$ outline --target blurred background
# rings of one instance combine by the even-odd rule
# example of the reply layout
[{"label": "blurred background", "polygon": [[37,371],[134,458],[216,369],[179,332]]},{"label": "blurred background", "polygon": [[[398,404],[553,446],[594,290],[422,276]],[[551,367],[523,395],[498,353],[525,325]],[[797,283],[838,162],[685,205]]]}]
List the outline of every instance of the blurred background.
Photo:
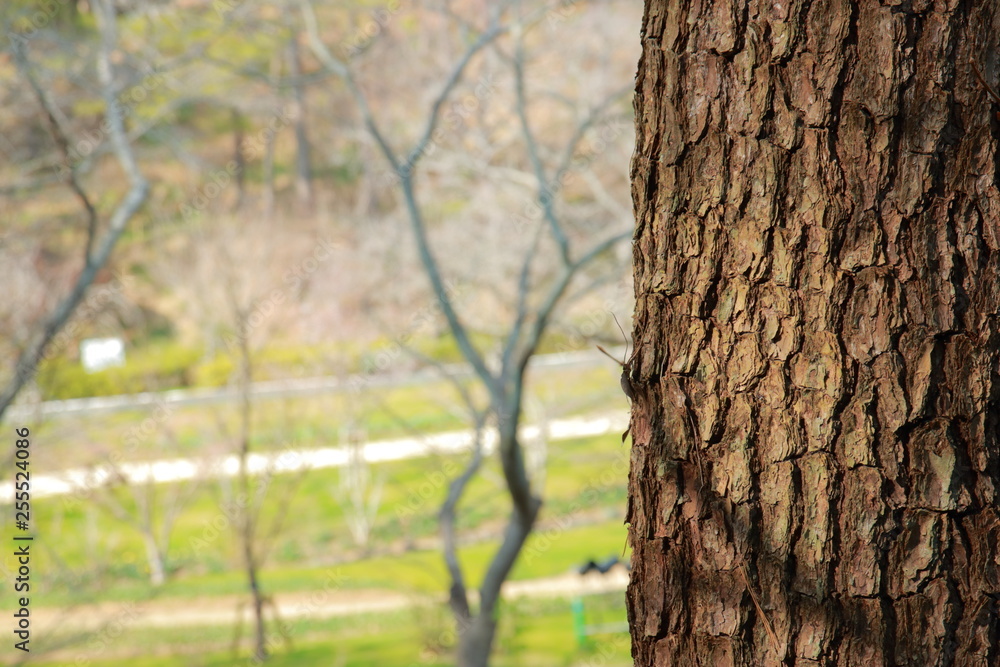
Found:
[{"label": "blurred background", "polygon": [[[43,665],[473,665],[488,651],[490,665],[631,665],[625,611],[628,402],[619,384],[633,304],[629,163],[634,137],[631,95],[639,48],[640,6],[629,2],[250,0],[4,0],[0,60],[0,387],[3,523],[1,663]],[[17,564],[11,538],[31,534],[30,654],[14,648]],[[29,529],[15,524],[15,475],[31,470]],[[30,460],[15,448],[16,428],[30,429]]]}]

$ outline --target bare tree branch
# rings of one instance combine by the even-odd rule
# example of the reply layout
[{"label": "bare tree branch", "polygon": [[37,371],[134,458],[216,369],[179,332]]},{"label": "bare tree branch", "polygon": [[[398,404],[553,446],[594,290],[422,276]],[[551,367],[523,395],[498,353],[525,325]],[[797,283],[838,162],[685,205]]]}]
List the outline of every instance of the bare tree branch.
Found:
[{"label": "bare tree branch", "polygon": [[554,211],[554,190],[546,174],[541,158],[539,148],[527,116],[527,105],[525,97],[524,61],[523,44],[523,32],[519,32],[513,62],[513,67],[515,74],[516,108],[528,154],[535,173],[538,186],[538,199],[553,236],[560,250],[560,258],[565,266],[571,265],[569,242]]},{"label": "bare tree branch", "polygon": [[0,418],[23,386],[33,375],[47,348],[55,336],[66,324],[81,301],[100,268],[104,266],[128,222],[137,212],[148,197],[149,185],[139,169],[126,135],[121,108],[118,102],[111,63],[111,54],[117,43],[114,12],[107,0],[95,0],[93,6],[99,22],[101,37],[97,68],[105,103],[107,124],[118,161],[130,182],[130,188],[110,217],[107,230],[95,249],[88,253],[85,264],[70,292],[46,319],[40,331],[18,357],[13,376],[0,394]]},{"label": "bare tree branch", "polygon": [[563,295],[570,282],[579,269],[618,243],[628,238],[633,234],[630,230],[612,236],[597,244],[570,267],[565,270],[557,283],[553,285],[546,299],[538,309],[534,323],[518,362],[518,373],[522,375],[531,357],[535,352],[551,316]]},{"label": "bare tree branch", "polygon": [[468,49],[453,69],[446,82],[432,104],[431,110],[427,123],[421,136],[407,157],[405,167],[409,172],[413,169],[426,150],[427,146],[431,140],[439,122],[441,109],[455,87],[461,79],[472,58],[479,52],[507,30],[499,21],[504,4],[500,2],[494,12],[487,29]]},{"label": "bare tree branch", "polygon": [[320,38],[317,20],[310,0],[301,0],[302,13],[307,32],[309,46],[322,64],[342,78],[356,102],[365,125],[400,181],[410,222],[415,234],[420,258],[449,326],[463,355],[496,399],[500,397],[499,386],[478,350],[472,344],[466,328],[457,314],[441,274],[439,265],[430,247],[423,215],[417,202],[412,179],[413,169],[431,141],[440,118],[440,110],[451,92],[460,80],[472,57],[506,30],[499,22],[504,2],[494,11],[490,26],[468,50],[452,71],[432,104],[431,113],[420,139],[408,154],[405,162],[401,163],[378,126],[368,102],[348,67],[331,54]]},{"label": "bare tree branch", "polygon": [[399,170],[399,163],[395,153],[377,126],[372,112],[363,93],[358,86],[348,66],[337,59],[332,55],[323,42],[319,34],[318,23],[310,0],[301,0],[300,5],[304,23],[306,28],[308,45],[314,54],[323,66],[341,78],[345,83],[358,106],[364,123],[385,157],[395,171]]},{"label": "bare tree branch", "polygon": [[440,362],[431,358],[403,342],[398,342],[400,346],[409,354],[437,370],[443,378],[449,382],[458,394],[473,425],[473,436],[472,455],[464,470],[449,483],[447,495],[438,512],[442,541],[443,558],[452,583],[449,589],[449,604],[460,626],[468,623],[471,617],[467,588],[457,553],[458,542],[456,528],[457,508],[469,483],[481,467],[484,457],[483,439],[490,408],[482,408],[476,405],[476,401],[457,375]]},{"label": "bare tree branch", "polygon": [[97,232],[98,214],[78,179],[78,175],[73,164],[67,133],[57,118],[61,115],[54,104],[40,86],[27,59],[22,41],[17,39],[11,41],[15,63],[19,72],[27,80],[44,112],[49,125],[50,132],[62,157],[62,170],[65,174],[65,182],[80,201],[86,213],[87,227],[87,239],[85,244],[84,261],[89,262]]},{"label": "bare tree branch", "polygon": [[531,288],[530,277],[531,266],[533,262],[540,244],[542,226],[536,227],[536,233],[529,251],[526,255],[522,266],[517,289],[517,302],[515,318],[503,349],[501,365],[501,369],[508,369],[511,365],[511,360],[521,336],[521,332],[528,316],[528,299]]},{"label": "bare tree branch", "polygon": [[[471,413],[474,417],[473,453],[463,472],[450,482],[446,498],[439,511],[439,519],[442,536],[444,560],[452,582],[449,591],[449,603],[458,622],[467,622],[471,615],[468,600],[468,595],[461,566],[457,556],[456,509],[470,481],[478,471],[483,461],[483,435],[487,413],[483,411],[475,411]],[[470,411],[474,409],[469,402]]]},{"label": "bare tree branch", "polygon": [[[589,262],[632,232],[619,234],[597,244],[576,261],[571,258],[569,238],[555,212],[554,199],[561,183],[548,177],[538,142],[529,123],[524,88],[524,57],[520,34],[516,35],[518,52],[514,60],[517,94],[517,112],[545,217],[521,265],[517,284],[515,317],[505,339],[499,372],[488,368],[481,352],[474,347],[446,289],[439,263],[432,250],[423,211],[417,200],[414,175],[416,165],[436,141],[442,110],[475,54],[508,30],[498,25],[502,10],[496,11],[488,27],[457,62],[430,106],[429,116],[419,137],[402,162],[389,144],[347,65],[333,57],[320,40],[316,17],[309,0],[300,0],[311,48],[324,67],[342,77],[358,107],[364,125],[387,160],[402,190],[407,214],[416,241],[419,258],[456,343],[490,396],[488,409],[479,410],[465,388],[457,384],[477,427],[476,450],[463,472],[452,481],[440,513],[445,562],[451,579],[450,602],[460,629],[459,665],[483,665],[496,628],[495,611],[503,584],[534,525],[543,501],[531,486],[518,433],[527,364],[537,347],[554,311],[575,275]],[[498,418],[499,452],[506,487],[514,507],[500,546],[491,561],[481,585],[479,612],[472,617],[464,579],[456,554],[455,511],[469,481],[482,466],[481,435],[486,415],[492,413]],[[560,252],[560,270],[538,306],[532,309],[532,268],[545,230],[549,229]],[[565,156],[556,168],[557,179],[564,178],[579,144],[607,105],[601,105],[584,118],[570,140]]]},{"label": "bare tree branch", "polygon": [[497,380],[487,367],[481,354],[472,344],[465,326],[461,321],[455,309],[440,272],[438,263],[431,249],[422,213],[417,203],[411,177],[408,173],[402,180],[404,199],[416,240],[420,258],[452,333],[463,355],[492,395],[498,399],[501,395],[501,389]]},{"label": "bare tree branch", "polygon": [[604,117],[609,108],[621,98],[633,92],[634,86],[630,84],[613,92],[595,106],[590,109],[582,121],[577,126],[572,137],[567,144],[555,173],[552,183],[553,191],[558,192],[564,181],[565,177],[572,165],[572,160],[578,149],[581,142],[591,128]]}]

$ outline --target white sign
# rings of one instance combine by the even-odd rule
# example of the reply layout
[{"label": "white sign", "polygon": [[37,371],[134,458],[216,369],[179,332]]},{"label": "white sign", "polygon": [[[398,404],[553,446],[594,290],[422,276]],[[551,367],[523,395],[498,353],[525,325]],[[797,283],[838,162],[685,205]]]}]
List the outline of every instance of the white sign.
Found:
[{"label": "white sign", "polygon": [[99,339],[85,339],[80,344],[80,353],[82,364],[87,372],[96,372],[112,366],[121,366],[125,365],[124,342],[119,338],[103,338]]}]

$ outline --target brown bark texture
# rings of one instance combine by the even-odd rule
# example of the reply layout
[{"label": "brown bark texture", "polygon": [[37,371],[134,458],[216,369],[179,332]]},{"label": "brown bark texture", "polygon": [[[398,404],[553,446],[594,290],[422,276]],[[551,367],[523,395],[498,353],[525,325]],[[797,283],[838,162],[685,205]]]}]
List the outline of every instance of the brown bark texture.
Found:
[{"label": "brown bark texture", "polygon": [[627,600],[636,666],[678,665],[1000,665],[1000,514],[998,510],[1000,403],[1000,195],[999,110],[973,69],[995,88],[1000,76],[1000,1],[647,0],[636,89],[637,146],[631,173],[635,211],[636,354],[629,367],[634,399],[628,521],[634,562]]}]

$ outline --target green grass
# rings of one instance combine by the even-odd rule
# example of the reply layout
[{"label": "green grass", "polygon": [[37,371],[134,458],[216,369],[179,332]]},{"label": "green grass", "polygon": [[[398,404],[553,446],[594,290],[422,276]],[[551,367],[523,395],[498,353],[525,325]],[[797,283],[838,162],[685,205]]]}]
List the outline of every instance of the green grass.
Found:
[{"label": "green grass", "polygon": [[[335,575],[342,589],[384,589],[399,592],[436,595],[445,590],[446,576],[440,552],[435,550],[409,552],[394,556],[382,556],[328,566],[274,565],[264,568],[260,576],[265,591],[276,595],[314,591],[320,583]],[[589,558],[603,558],[624,553],[626,529],[618,519],[591,525],[562,529],[556,526],[544,527],[530,537],[510,576],[511,581],[562,575]],[[93,581],[94,585],[101,584],[101,591],[79,589],[70,591],[57,586],[47,586],[43,567],[35,570],[41,580],[34,604],[47,607],[91,602],[94,598],[103,602],[185,599],[243,594],[247,589],[243,573],[235,569],[214,573],[177,577],[155,591],[141,578],[133,575],[131,580]],[[497,545],[489,541],[460,548],[460,558],[470,586],[478,586]]]},{"label": "green grass", "polygon": [[[275,639],[269,665],[340,665],[401,667],[415,665],[445,666],[454,664],[450,654],[453,647],[452,623],[442,605],[425,605],[390,613],[326,619],[297,619],[286,621],[291,647]],[[592,637],[590,646],[582,648],[576,645],[568,599],[555,598],[544,600],[514,600],[502,604],[493,661],[494,667],[563,666],[583,665],[590,661],[610,666],[629,665],[629,636],[623,632]],[[120,637],[105,643],[80,641],[72,648],[63,650],[61,660],[32,662],[48,666],[72,664],[79,658],[93,667],[171,667],[180,665],[198,667],[248,664],[248,639],[244,633],[243,648],[235,655],[230,649],[232,628],[212,626],[161,629],[129,628]],[[623,596],[619,593],[588,596],[586,600],[588,617],[608,622],[625,620]]]},{"label": "green grass", "polygon": [[[255,450],[273,450],[288,446],[299,448],[334,446],[340,442],[345,425],[355,424],[371,439],[384,439],[466,428],[467,420],[452,386],[443,381],[393,388],[365,388],[357,394],[348,392],[286,399],[264,399],[253,402],[252,445]],[[208,404],[199,406],[163,406],[152,409],[52,419],[38,425],[33,431],[46,446],[37,453],[36,465],[48,471],[100,462],[113,452],[130,461],[185,456],[232,450],[232,440],[237,430],[237,414],[230,405]],[[542,369],[531,377],[530,396],[556,414],[580,414],[618,406],[624,411],[628,406],[618,387],[615,370],[609,363],[606,367]]]},{"label": "green grass", "polygon": [[[46,359],[39,367],[37,382],[43,400],[57,400],[73,398],[126,394],[182,388],[206,388],[227,386],[233,379],[237,363],[235,338],[224,336],[222,348],[207,356],[203,348],[180,345],[170,339],[170,322],[157,324],[168,337],[148,336],[142,344],[128,347],[125,365],[96,372],[87,372],[74,354]],[[374,377],[382,373],[416,365],[413,358],[392,339],[378,338],[364,344],[350,341],[309,345],[299,344],[273,344],[253,352],[253,373],[255,381],[309,377],[327,374],[360,374]],[[414,337],[406,343],[421,354],[440,363],[458,363],[464,359],[451,335]],[[552,336],[545,339],[541,352],[574,349],[568,340]],[[492,349],[498,342],[483,334],[472,334],[473,343],[480,349]],[[132,274],[142,277],[145,267],[140,264],[131,269]]]},{"label": "green grass", "polygon": [[[219,522],[220,483],[216,480],[203,483],[180,515],[171,537],[170,560],[176,570],[166,585],[156,590],[149,583],[140,533],[92,501],[73,503],[63,496],[33,499],[36,539],[32,562],[33,604],[44,608],[101,602],[189,600],[244,594],[246,586],[231,530]],[[466,456],[425,456],[376,466],[372,473],[384,479],[383,497],[373,535],[375,548],[396,554],[362,558],[348,535],[343,509],[334,495],[342,472],[336,468],[311,471],[298,480],[285,527],[276,538],[261,575],[265,592],[277,596],[312,591],[334,568],[346,589],[384,589],[438,597],[445,589],[445,572],[437,549],[400,552],[405,542],[437,537],[436,514],[449,478],[459,471]],[[603,436],[549,443],[544,506],[538,530],[529,540],[510,577],[520,579],[562,575],[585,559],[621,555],[625,541],[624,514],[628,451],[615,433]],[[348,416],[361,420],[369,438],[382,439],[464,427],[450,387],[441,381],[424,385],[366,392],[351,398],[339,395],[256,402],[254,422],[255,450],[337,445]],[[342,646],[346,664],[452,664],[446,646],[440,654],[420,653],[431,617],[443,616],[440,610],[402,624],[375,619],[363,630],[335,634],[343,619],[303,623],[293,646],[268,664],[324,664],[335,661]],[[133,412],[49,421],[33,430],[33,475],[101,459],[96,453],[119,451],[150,413]],[[122,649],[142,657],[100,658],[88,664],[209,665],[243,664],[226,651],[232,628],[185,630],[130,629]],[[236,418],[227,405],[172,410],[147,437],[138,439],[126,458],[157,458],[232,450],[218,442]],[[509,623],[524,623],[500,639],[496,665],[571,665],[583,659],[568,634],[556,643],[548,640],[559,635],[549,624],[571,628],[568,620],[554,610],[525,613]],[[545,369],[532,377],[532,394],[547,406],[558,405],[563,413],[585,413],[623,403],[611,368]],[[510,509],[496,460],[492,457],[468,487],[457,523],[463,535],[498,533]],[[477,585],[497,545],[490,541],[468,544],[459,551],[470,586]],[[294,474],[272,479],[263,526],[275,517],[275,503],[297,483]],[[0,507],[0,539],[11,537],[12,507]],[[158,508],[180,485],[155,485]],[[137,500],[128,489],[119,489],[115,498],[132,511]],[[0,603],[11,605],[10,586],[3,582]],[[173,654],[179,644],[191,649],[183,657]]]},{"label": "green grass", "polygon": [[[38,545],[34,558],[35,572],[46,606],[98,598],[105,600],[136,600],[156,595],[174,597],[239,593],[245,583],[236,568],[239,559],[230,523],[219,507],[222,496],[217,483],[206,483],[178,517],[171,536],[170,561],[179,570],[159,592],[149,586],[141,533],[92,501],[53,497],[36,499],[33,507]],[[558,574],[585,557],[601,557],[621,552],[625,534],[621,522],[625,498],[627,452],[611,435],[551,443],[544,507],[540,527],[550,546],[533,536],[512,576],[523,578]],[[260,525],[270,527],[276,515],[275,504],[294,490],[284,529],[275,539],[263,576],[266,586],[275,591],[306,590],[314,583],[318,564],[359,554],[346,529],[344,509],[335,496],[341,473],[340,469],[320,469],[304,474],[274,476],[268,491],[269,502]],[[446,480],[458,472],[465,459],[461,455],[418,458],[376,465],[373,474],[386,480],[373,536],[375,547],[437,536],[436,513],[446,491]],[[394,557],[373,558],[343,565],[352,586],[440,590],[443,574],[438,553],[417,551]],[[495,534],[506,520],[510,504],[499,485],[500,471],[493,459],[469,486],[458,519],[462,533],[488,528]],[[494,547],[489,543],[468,545],[461,554],[475,582]],[[160,503],[182,488],[177,485],[158,485],[153,488]],[[135,516],[135,498],[122,489],[115,497]],[[573,528],[570,521],[600,521],[611,516],[616,518],[592,528]],[[4,534],[8,533],[12,520],[10,505],[4,507]],[[578,536],[568,542],[559,537],[564,532]],[[578,545],[588,545],[585,554]]]}]

